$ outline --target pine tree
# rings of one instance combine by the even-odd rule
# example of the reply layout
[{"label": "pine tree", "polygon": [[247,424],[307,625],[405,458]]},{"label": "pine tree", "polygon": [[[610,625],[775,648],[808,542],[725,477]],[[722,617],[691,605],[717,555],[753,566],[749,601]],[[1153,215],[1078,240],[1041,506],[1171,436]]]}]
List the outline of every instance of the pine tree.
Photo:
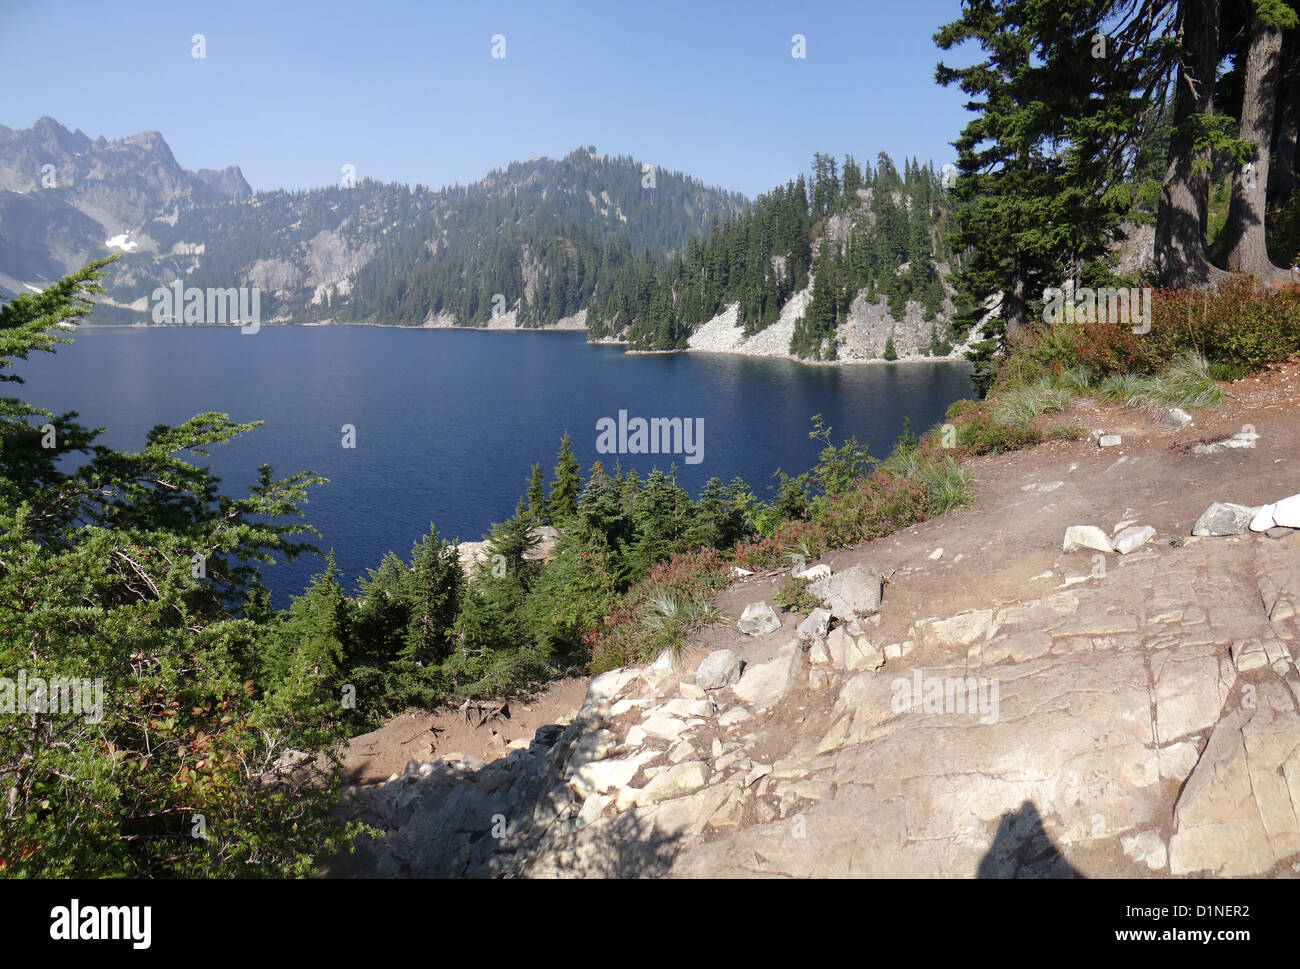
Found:
[{"label": "pine tree", "polygon": [[563,435],[547,503],[547,511],[551,522],[559,524],[576,512],[578,499],[581,489],[581,480],[578,463],[572,452],[571,441],[567,432]]},{"label": "pine tree", "polygon": [[[1138,63],[1132,57],[1091,57],[1093,38],[1105,24],[1109,6],[1088,0],[1062,0],[1049,6],[1030,0],[977,0],[964,6],[962,18],[941,28],[934,40],[945,51],[971,39],[979,43],[985,58],[967,68],[938,67],[935,78],[945,86],[956,84],[972,98],[967,107],[976,114],[956,141],[959,177],[950,195],[959,205],[952,247],[967,254],[953,281],[958,292],[958,328],[967,334],[982,325],[985,339],[975,352],[977,386],[987,389],[992,359],[1002,338],[1029,324],[1034,302],[1049,287],[1059,287],[1082,266],[1103,256],[1119,234],[1128,200],[1113,190],[1128,174],[1116,159],[1136,140],[1143,108]],[[985,322],[986,303],[995,305]]]},{"label": "pine tree", "polygon": [[413,546],[409,576],[408,600],[410,607],[403,658],[426,666],[446,657],[451,651],[451,630],[458,612],[465,581],[456,546],[448,542],[439,540],[435,529],[431,524],[429,533]]},{"label": "pine tree", "polygon": [[[346,647],[346,607],[324,585],[284,623],[294,632],[325,632],[330,614],[339,638],[313,637],[300,649],[280,650],[280,621],[270,619],[253,564],[312,550],[291,538],[310,528],[296,520],[306,489],[322,479],[306,474],[275,481],[264,466],[244,497],[186,459],[253,430],[212,412],[150,431],[139,452],[114,451],[70,414],[54,415],[9,396],[0,400],[0,526],[5,552],[0,572],[0,670],[24,669],[29,677],[100,680],[102,708],[85,717],[51,709],[0,718],[0,771],[9,800],[0,833],[0,854],[9,877],[134,877],[302,876],[315,869],[314,858],[347,847],[343,823],[331,820],[338,786],[312,759],[302,766],[303,781],[283,774],[276,784],[249,783],[289,747],[326,756],[347,736],[338,690],[340,647]],[[86,318],[108,261],[102,259],[36,293],[0,301],[0,376],[19,385],[18,369],[32,352],[53,352],[72,338],[61,325]],[[177,833],[190,831],[195,813],[222,820],[178,851]],[[262,658],[283,655],[285,678],[267,677]],[[56,446],[42,448],[44,423],[56,428]],[[67,836],[71,818],[77,818],[75,839]]]},{"label": "pine tree", "polygon": [[526,497],[528,505],[528,515],[533,522],[545,524],[549,522],[549,517],[544,498],[544,477],[540,463],[535,463],[532,467]]},{"label": "pine tree", "polygon": [[1252,0],[1249,48],[1245,65],[1239,138],[1253,144],[1247,165],[1239,166],[1234,176],[1230,210],[1224,231],[1227,247],[1227,264],[1231,271],[1252,273],[1262,279],[1290,279],[1289,269],[1276,268],[1269,259],[1265,236],[1266,202],[1271,160],[1270,144],[1273,138],[1276,97],[1279,87],[1284,29],[1293,30],[1297,25],[1297,12],[1281,0]]}]

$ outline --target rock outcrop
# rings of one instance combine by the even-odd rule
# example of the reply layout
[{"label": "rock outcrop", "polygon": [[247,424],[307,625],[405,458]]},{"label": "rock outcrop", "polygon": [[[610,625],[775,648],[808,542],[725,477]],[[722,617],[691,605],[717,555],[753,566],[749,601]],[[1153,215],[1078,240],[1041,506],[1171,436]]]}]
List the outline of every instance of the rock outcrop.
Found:
[{"label": "rock outcrop", "polygon": [[1240,552],[1250,569],[1225,569],[1214,542],[1136,547],[1110,565],[1120,580],[1064,588],[1030,599],[912,620],[899,643],[874,643],[871,620],[830,610],[757,639],[730,628],[733,646],[686,659],[612,671],[594,679],[571,722],[548,729],[490,765],[451,755],[434,764],[414,764],[382,787],[348,793],[359,814],[389,829],[388,839],[365,845],[377,874],[421,876],[799,876],[860,875],[1066,877],[1079,874],[1262,875],[1290,863],[1300,851],[1300,682],[1293,658],[1300,579],[1300,539],[1260,537]]}]

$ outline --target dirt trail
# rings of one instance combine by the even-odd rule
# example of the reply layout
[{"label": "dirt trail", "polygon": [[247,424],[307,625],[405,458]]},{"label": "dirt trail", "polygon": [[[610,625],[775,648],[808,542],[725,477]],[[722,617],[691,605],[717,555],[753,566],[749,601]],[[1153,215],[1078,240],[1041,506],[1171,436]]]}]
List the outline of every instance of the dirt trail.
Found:
[{"label": "dirt trail", "polygon": [[537,694],[524,699],[509,702],[504,716],[491,718],[479,724],[477,715],[467,721],[466,716],[455,708],[403,714],[371,732],[351,739],[343,756],[343,784],[367,786],[383,782],[393,774],[401,771],[410,760],[427,761],[453,753],[466,754],[488,763],[508,754],[510,742],[531,739],[538,727],[568,721],[581,704],[587,683],[586,679],[571,678],[553,682]]},{"label": "dirt trail", "polygon": [[[1069,411],[1037,418],[1040,424],[1072,423],[1121,435],[1122,445],[1100,449],[1092,440],[1050,442],[1022,451],[968,460],[975,498],[971,506],[907,529],[885,539],[825,554],[821,559],[837,572],[861,562],[887,576],[886,607],[871,637],[885,643],[902,640],[909,624],[919,617],[952,614],[996,600],[1034,599],[1060,586],[1066,577],[1087,574],[1089,557],[1060,553],[1064,524],[1096,524],[1109,534],[1118,522],[1136,518],[1156,529],[1158,543],[1189,535],[1193,524],[1210,503],[1220,500],[1255,506],[1300,492],[1300,364],[1296,362],[1224,386],[1224,400],[1220,407],[1196,413],[1194,424],[1176,432],[1138,412],[1079,398]],[[737,616],[747,603],[776,594],[785,575],[737,583],[720,595],[719,606]],[[1196,455],[1181,446],[1228,437],[1248,424],[1260,435],[1255,448]],[[729,645],[731,637],[716,629],[705,635],[703,646]],[[783,622],[792,629],[797,617],[783,613]],[[942,558],[930,560],[932,551],[942,548]]]}]

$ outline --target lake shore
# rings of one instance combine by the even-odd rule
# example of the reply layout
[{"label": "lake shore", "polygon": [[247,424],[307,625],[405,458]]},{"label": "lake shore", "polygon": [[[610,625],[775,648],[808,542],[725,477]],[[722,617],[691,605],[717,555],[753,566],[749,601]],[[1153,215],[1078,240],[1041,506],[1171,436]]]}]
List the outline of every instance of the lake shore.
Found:
[{"label": "lake shore", "polygon": [[[928,363],[966,363],[965,357],[957,352],[942,356],[907,355],[891,361],[880,358],[863,359],[811,360],[788,354],[759,353],[742,350],[709,349],[689,347],[684,349],[624,350],[628,356],[648,356],[686,354],[706,356],[713,355],[789,361],[807,366],[826,367]],[[267,327],[370,327],[407,330],[463,331],[509,333],[581,333],[585,328],[573,325],[554,324],[536,327],[466,326],[451,324],[389,324],[373,322],[338,322],[333,320],[297,322],[285,320],[260,324]],[[98,324],[87,322],[79,326],[97,329],[147,329],[220,328],[222,324],[160,325],[145,323],[117,324]],[[628,341],[611,338],[588,339],[584,342],[594,346],[628,346]],[[237,328],[237,324],[226,324],[225,328]]]}]

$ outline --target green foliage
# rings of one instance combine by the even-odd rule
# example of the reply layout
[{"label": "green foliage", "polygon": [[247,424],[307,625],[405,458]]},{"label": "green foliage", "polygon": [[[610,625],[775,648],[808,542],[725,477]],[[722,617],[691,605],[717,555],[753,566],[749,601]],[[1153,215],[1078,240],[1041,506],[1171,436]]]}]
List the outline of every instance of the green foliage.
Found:
[{"label": "green foliage", "polygon": [[962,453],[977,456],[1024,448],[1041,442],[1044,438],[1041,432],[1030,427],[1010,424],[995,418],[990,407],[968,406],[973,402],[959,401],[949,410],[948,415],[955,427],[955,443]]},{"label": "green foliage", "polygon": [[703,627],[724,621],[724,616],[716,607],[710,597],[700,593],[685,595],[675,590],[665,590],[651,595],[645,602],[641,615],[641,624],[649,635],[647,659],[650,653],[656,653],[668,648],[674,661],[679,660],[690,647],[689,636]]},{"label": "green foliage", "polygon": [[994,420],[1023,429],[1032,419],[1043,413],[1064,410],[1072,404],[1073,392],[1069,387],[1059,386],[1045,376],[1032,381],[1003,386],[992,400]]},{"label": "green foliage", "polygon": [[[573,515],[577,509],[577,503],[581,488],[581,480],[578,463],[572,452],[571,441],[566,431],[563,437],[546,506],[546,515],[550,521],[559,523]],[[532,485],[530,484],[530,504],[532,500]]]},{"label": "green foliage", "polygon": [[[759,198],[748,213],[712,221],[704,239],[691,237],[684,249],[662,259],[621,249],[604,261],[588,307],[588,330],[593,337],[623,335],[633,349],[681,349],[696,328],[734,304],[742,331],[750,336],[777,321],[782,305],[812,282],[812,293],[802,317],[796,321],[789,352],[806,359],[836,359],[836,328],[846,320],[851,301],[863,290],[873,303],[880,293],[887,298],[896,318],[902,319],[908,300],[920,301],[929,320],[941,308],[945,293],[934,259],[946,227],[945,194],[933,167],[908,159],[901,175],[888,155],[880,154],[876,169],[846,157],[840,177],[835,159],[820,153],[814,156],[812,180],[802,176]],[[847,238],[831,239],[825,230],[831,216],[845,216],[849,226]],[[869,207],[858,190],[872,192]]]},{"label": "green foliage", "polygon": [[549,524],[550,519],[544,498],[544,476],[540,463],[535,463],[531,470],[529,482],[526,494],[528,516],[533,522],[541,524]]},{"label": "green foliage", "polygon": [[[382,212],[385,233],[376,240],[377,254],[359,270],[341,314],[345,319],[417,326],[440,314],[449,314],[460,325],[486,325],[494,311],[493,298],[500,293],[508,310],[518,310],[518,325],[530,327],[553,323],[586,307],[593,313],[593,335],[600,336],[602,314],[613,302],[616,314],[632,288],[615,296],[613,280],[640,258],[654,260],[706,231],[712,218],[734,219],[747,208],[743,196],[708,187],[679,172],[656,169],[654,191],[644,189],[642,166],[629,157],[602,157],[579,148],[564,159],[516,163],[477,184],[432,191],[364,182],[349,190],[306,193],[258,193],[258,213],[229,219],[227,210],[203,211],[201,228],[185,220],[193,231],[179,234],[157,221],[168,242],[217,236],[227,251],[226,222],[266,221],[277,229],[301,219],[314,226],[321,213],[356,210],[355,223],[368,212]],[[267,229],[230,247],[233,253],[253,251]],[[224,265],[222,280],[236,279],[243,264]],[[338,216],[303,237],[305,242],[322,229],[338,228]],[[525,288],[523,267],[535,277],[533,286]],[[314,311],[312,306],[293,307],[297,316]],[[219,220],[206,236],[202,230]],[[597,208],[588,199],[603,199]]]},{"label": "green foliage", "polygon": [[1163,410],[1174,406],[1190,410],[1216,406],[1222,401],[1222,392],[1211,373],[1207,362],[1197,354],[1188,351],[1175,358],[1169,369],[1157,375],[1113,375],[1101,383],[1096,392],[1101,399],[1121,402],[1130,407],[1152,410]]},{"label": "green foliage", "polygon": [[811,580],[786,577],[780,589],[773,598],[773,602],[783,611],[807,614],[821,606],[821,601],[807,590]]},{"label": "green foliage", "polygon": [[[957,229],[949,242],[966,256],[952,279],[958,311],[954,324],[960,334],[983,336],[968,355],[977,365],[977,385],[983,393],[990,385],[990,365],[1004,338],[1030,321],[1030,302],[1047,288],[1063,285],[1066,267],[1080,267],[1104,258],[1134,203],[1126,182],[1132,172],[1123,162],[1142,137],[1142,119],[1151,116],[1143,75],[1157,52],[1131,23],[1116,27],[1113,5],[1085,0],[1061,0],[1050,5],[1033,0],[964,4],[960,18],[941,27],[934,40],[944,51],[978,43],[981,58],[963,68],[938,65],[935,79],[944,86],[957,85],[970,99],[966,105],[974,115],[955,143],[959,176],[951,193],[957,204]],[[1094,58],[1091,48],[1097,36],[1106,37],[1110,54]],[[1122,39],[1107,36],[1111,30],[1122,30]]]},{"label": "green foliage", "polygon": [[[338,686],[348,625],[327,574],[286,619],[287,633],[266,619],[265,600],[253,564],[310,550],[292,537],[312,529],[292,521],[308,487],[323,480],[306,473],[275,481],[266,466],[243,499],[221,495],[209,470],[185,461],[252,429],[218,414],[201,414],[177,427],[155,426],[140,452],[117,452],[94,442],[98,433],[7,397],[0,405],[0,670],[25,677],[98,682],[79,699],[97,710],[45,704],[31,695],[9,698],[22,709],[0,719],[0,764],[7,818],[0,828],[0,865],[10,877],[142,877],[281,876],[310,874],[316,856],[346,847],[357,830],[331,817],[338,793],[337,747],[346,734]],[[36,295],[19,297],[0,308],[0,372],[16,383],[15,362],[69,340],[57,325],[84,317],[107,260],[94,263]],[[308,754],[293,774],[275,765],[290,749]],[[55,427],[54,447],[42,447],[46,435],[30,419]],[[85,458],[78,467],[59,459],[76,453]]]},{"label": "green foliage", "polygon": [[1278,203],[1271,217],[1266,221],[1267,235],[1267,248],[1271,259],[1276,265],[1286,268],[1300,266],[1300,190],[1297,190],[1287,199]]}]

